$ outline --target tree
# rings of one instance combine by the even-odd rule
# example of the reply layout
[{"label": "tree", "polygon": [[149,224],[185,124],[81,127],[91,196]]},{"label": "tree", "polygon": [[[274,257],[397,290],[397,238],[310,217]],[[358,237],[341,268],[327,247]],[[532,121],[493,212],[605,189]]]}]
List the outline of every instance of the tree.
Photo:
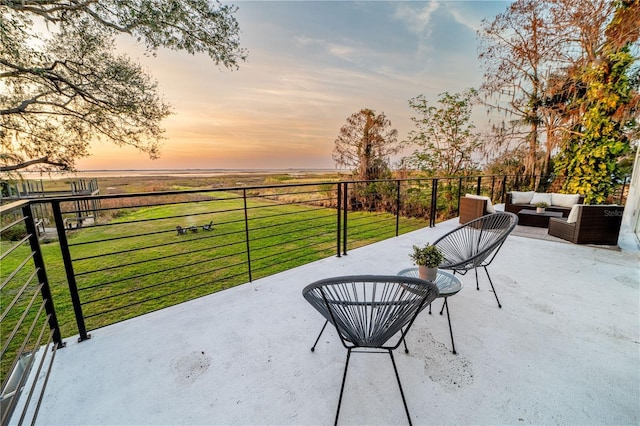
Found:
[{"label": "tree", "polygon": [[419,117],[411,117],[417,128],[410,133],[407,143],[417,146],[416,150],[405,160],[416,168],[432,175],[455,176],[475,170],[476,165],[472,155],[480,146],[480,135],[474,131],[475,127],[471,121],[472,104],[478,93],[475,89],[470,89],[464,92],[451,94],[447,92],[439,95],[438,107],[430,105],[423,94],[409,101],[410,107],[418,113]]},{"label": "tree", "polygon": [[391,123],[383,113],[376,115],[375,111],[368,109],[363,109],[347,118],[346,124],[340,129],[333,152],[333,159],[340,166],[353,167],[353,174],[355,178],[363,180],[373,180],[388,177],[390,157],[400,152],[402,145],[397,142],[397,130],[391,128]]},{"label": "tree", "polygon": [[[0,171],[8,172],[34,166],[43,169],[72,169],[76,160],[87,155],[90,141],[95,140],[136,147],[153,158],[157,158],[163,131],[159,123],[170,113],[170,106],[158,95],[156,82],[138,65],[125,56],[114,54],[114,39],[119,34],[127,34],[145,43],[148,53],[152,54],[160,47],[186,51],[192,54],[207,53],[216,65],[235,70],[247,54],[239,45],[238,35],[239,27],[233,15],[237,9],[231,5],[211,4],[206,0],[134,0],[126,2],[115,0],[74,1],[0,0],[0,88],[0,143],[2,150],[0,157]],[[38,35],[36,27],[39,22],[46,23],[49,33],[45,36]]]},{"label": "tree", "polygon": [[556,163],[556,170],[559,175],[567,177],[563,189],[569,192],[585,193],[585,203],[604,203],[614,188],[617,180],[621,179],[620,159],[629,153],[632,139],[637,135],[637,122],[640,99],[631,69],[635,59],[631,53],[631,47],[640,37],[640,1],[615,1],[615,13],[606,30],[606,40],[602,46],[584,66],[576,70],[575,80],[578,86],[587,89],[575,92],[579,94],[570,101],[573,107],[569,109],[579,115]]},{"label": "tree", "polygon": [[[529,130],[525,138],[520,139],[528,145],[528,154],[525,163],[525,175],[547,174],[550,169],[552,153],[563,149],[569,157],[555,163],[556,171],[567,175],[570,155],[578,156],[576,141],[595,137],[592,145],[582,154],[610,151],[599,144],[608,145],[600,133],[609,127],[594,126],[594,111],[589,112],[589,105],[594,106],[595,96],[609,97],[604,92],[594,91],[594,83],[600,78],[616,78],[606,69],[615,63],[626,69],[623,74],[629,75],[631,66],[610,58],[604,46],[612,39],[606,34],[612,31],[619,35],[631,35],[638,32],[640,25],[636,13],[637,1],[592,0],[585,2],[574,0],[518,0],[513,3],[489,25],[485,21],[480,56],[486,68],[485,81],[482,87],[489,99],[500,101],[489,105],[514,117],[515,128],[527,126]],[[610,109],[602,108],[596,115],[603,118],[609,114],[616,116],[634,104],[632,96],[616,98],[622,102]],[[571,169],[575,174],[574,179],[584,177],[583,169],[577,166]],[[616,20],[621,22],[614,31],[610,25]],[[615,164],[615,154],[605,161]],[[573,148],[569,147],[566,141],[574,139]],[[625,12],[616,18],[622,4]],[[605,86],[611,81],[599,80]],[[610,171],[614,169],[609,166],[602,166]],[[607,90],[617,90],[610,86]],[[608,102],[616,102],[612,97]]]},{"label": "tree", "polygon": [[556,29],[552,32],[547,24],[548,14],[548,5],[538,0],[518,0],[508,6],[505,12],[496,16],[492,22],[484,20],[480,36],[480,52],[479,57],[485,69],[483,83],[480,89],[486,96],[485,104],[505,115],[513,133],[519,135],[522,129],[525,129],[524,135],[519,136],[520,141],[527,146],[527,156],[525,160],[525,175],[532,176],[544,171],[537,160],[540,149],[540,133],[543,120],[542,100],[545,95],[546,80],[559,59],[559,44],[565,32]]},{"label": "tree", "polygon": [[558,43],[558,65],[548,78],[542,107],[546,118],[544,123],[547,143],[544,172],[550,170],[552,150],[557,151],[579,123],[584,112],[573,100],[584,96],[588,87],[577,76],[580,70],[595,60],[605,41],[605,29],[613,14],[615,8],[614,3],[609,0],[591,0],[587,3],[573,0],[547,0],[549,13],[546,24],[553,33],[563,34]]},{"label": "tree", "polygon": [[502,175],[521,176],[524,172],[524,160],[526,156],[526,150],[521,147],[517,147],[513,149],[505,151],[487,163],[483,169],[484,172],[490,175]]}]

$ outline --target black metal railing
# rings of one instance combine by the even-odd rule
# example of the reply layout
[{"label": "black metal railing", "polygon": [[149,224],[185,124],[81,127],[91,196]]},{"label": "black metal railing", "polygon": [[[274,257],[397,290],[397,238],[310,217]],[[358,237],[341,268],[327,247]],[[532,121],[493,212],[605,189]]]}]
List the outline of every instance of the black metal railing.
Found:
[{"label": "black metal railing", "polygon": [[[344,256],[351,249],[458,216],[459,199],[466,193],[485,194],[499,203],[510,189],[527,189],[517,176],[475,176],[468,177],[329,182],[130,194],[49,199],[58,236],[65,277],[56,276],[56,282],[66,282],[71,303],[62,308],[64,331],[68,333],[72,309],[80,341],[90,338],[89,330],[247,282],[331,255]],[[536,185],[550,180],[538,177]]]},{"label": "black metal railing", "polygon": [[94,210],[96,215],[80,224],[69,225],[67,218],[78,217],[75,200],[56,199],[51,201],[60,242],[60,246],[80,341],[89,338],[88,330],[188,300],[290,268],[304,261],[325,257],[333,252],[336,231],[335,210],[329,201],[335,199],[335,185],[328,189],[318,189],[316,185],[282,185],[277,187],[183,191],[98,197],[102,206]]},{"label": "black metal railing", "polygon": [[[0,381],[1,385],[0,404],[1,412],[0,424],[6,425],[13,416],[20,416],[18,423],[31,419],[35,420],[57,350],[64,345],[61,335],[51,293],[31,208],[28,202],[17,202],[0,206],[2,240],[0,259],[2,263],[2,281],[0,285],[0,340],[2,347],[0,354]],[[34,367],[36,372],[30,376],[41,379],[27,381]]]}]

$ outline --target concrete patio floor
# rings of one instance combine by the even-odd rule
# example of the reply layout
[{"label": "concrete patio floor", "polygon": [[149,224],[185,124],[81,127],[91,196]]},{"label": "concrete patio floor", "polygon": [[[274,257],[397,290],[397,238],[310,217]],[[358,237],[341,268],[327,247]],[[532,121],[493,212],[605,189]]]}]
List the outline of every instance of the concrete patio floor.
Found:
[{"label": "concrete patio floor", "polygon": [[[324,320],[301,296],[302,287],[324,277],[354,274],[392,274],[411,265],[408,255],[412,245],[429,242],[458,225],[454,220],[355,250],[342,257],[333,257],[92,332],[92,339],[78,344],[75,338],[66,339],[67,347],[58,351],[36,424],[121,425],[217,424],[232,425],[308,425],[333,424],[346,353],[334,331],[325,332],[314,354],[309,350]],[[462,278],[466,287],[449,301],[457,354],[452,354],[446,316],[439,316],[440,300],[434,303],[434,314],[421,313],[407,337],[410,353],[396,350],[396,360],[414,424],[472,425],[499,424],[638,424],[640,420],[640,278],[638,253],[533,239],[511,235],[489,270],[504,308],[499,309],[484,273],[480,277],[480,291],[476,291],[473,272]],[[353,354],[345,389],[340,424],[407,424],[390,358],[383,354]]]}]

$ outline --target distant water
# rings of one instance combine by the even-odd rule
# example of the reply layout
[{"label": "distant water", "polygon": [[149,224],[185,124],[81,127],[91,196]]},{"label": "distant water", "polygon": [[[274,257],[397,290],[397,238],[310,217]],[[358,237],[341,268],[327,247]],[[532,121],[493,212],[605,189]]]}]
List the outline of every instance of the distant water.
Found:
[{"label": "distant water", "polygon": [[285,174],[294,175],[313,174],[336,173],[341,171],[334,169],[296,169],[293,168],[289,169],[167,169],[145,170],[80,170],[76,172],[27,173],[21,173],[25,179],[37,179],[50,180],[70,178],[122,177],[169,176],[191,176],[196,177],[219,176],[235,174]]}]

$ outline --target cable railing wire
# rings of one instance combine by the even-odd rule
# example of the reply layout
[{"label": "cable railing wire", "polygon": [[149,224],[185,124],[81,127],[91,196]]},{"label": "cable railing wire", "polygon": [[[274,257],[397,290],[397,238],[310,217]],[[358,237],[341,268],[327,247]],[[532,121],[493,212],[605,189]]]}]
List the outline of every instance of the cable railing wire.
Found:
[{"label": "cable railing wire", "polygon": [[[204,248],[183,253],[176,253],[159,257],[156,257],[133,262],[125,263],[117,265],[89,271],[76,273],[77,276],[87,275],[86,274],[117,269],[130,266],[145,264],[156,261],[184,256],[186,254],[190,254],[207,251],[211,251],[211,247],[206,247]],[[241,244],[245,241],[241,241],[219,246],[217,247],[222,247],[229,246],[237,244]]]},{"label": "cable railing wire", "polygon": [[[212,258],[207,260],[184,264],[177,267],[166,268],[147,273],[118,278],[117,280],[103,282],[88,286],[79,287],[78,290],[80,291],[94,289],[124,282],[125,281],[133,280],[160,274],[199,265],[213,261],[220,260],[237,256],[243,253],[234,253],[226,255]],[[94,271],[98,273],[102,271]],[[239,244],[244,242],[240,242]]]},{"label": "cable railing wire", "polygon": [[174,283],[183,281],[187,279],[209,274],[233,267],[239,265],[233,265],[220,268],[216,268],[210,269],[187,275],[175,278],[170,280],[155,284],[136,288],[131,290],[118,293],[111,294],[100,298],[94,299],[90,299],[82,303],[85,305],[87,305],[101,301],[108,300],[116,297],[123,296],[150,289]]},{"label": "cable railing wire", "polygon": [[27,279],[25,283],[18,291],[15,295],[13,299],[9,304],[4,307],[4,309],[0,315],[0,322],[5,319],[11,310],[18,302],[22,295],[24,295],[28,288],[36,277],[37,275],[37,271],[33,271]]},{"label": "cable railing wire", "polygon": [[[211,284],[209,283],[203,283],[198,285],[178,290],[161,295],[153,297],[148,298],[141,301],[118,307],[107,310],[94,314],[86,315],[86,318],[91,318],[104,315],[138,305],[152,301],[157,300],[178,294],[201,287]],[[243,272],[238,274],[225,276],[221,281],[227,281],[240,276],[246,276],[246,273]],[[114,322],[110,324],[113,324],[123,321],[124,318]],[[153,312],[164,308],[159,308],[148,311]]]}]

